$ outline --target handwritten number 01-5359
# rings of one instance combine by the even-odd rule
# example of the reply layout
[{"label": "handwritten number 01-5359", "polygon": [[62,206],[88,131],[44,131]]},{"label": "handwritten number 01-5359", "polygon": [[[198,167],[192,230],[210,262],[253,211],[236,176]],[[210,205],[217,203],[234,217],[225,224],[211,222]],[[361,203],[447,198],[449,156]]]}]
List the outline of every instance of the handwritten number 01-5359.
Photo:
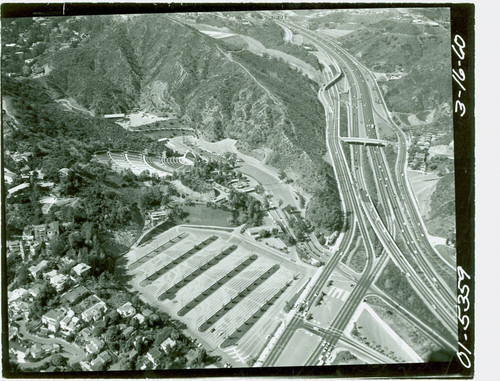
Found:
[{"label": "handwritten number 01-5359", "polygon": [[[461,266],[457,267],[458,282],[457,286],[459,293],[457,300],[457,318],[462,327],[461,327],[460,331],[465,331],[468,329],[470,322],[470,318],[466,314],[470,307],[470,303],[469,298],[470,289],[468,285],[461,283],[471,278]],[[471,352],[459,339],[459,345],[462,350],[457,351],[457,357],[462,365],[466,368],[470,368],[472,364],[469,356]],[[467,341],[467,336],[465,333],[463,339]]]}]

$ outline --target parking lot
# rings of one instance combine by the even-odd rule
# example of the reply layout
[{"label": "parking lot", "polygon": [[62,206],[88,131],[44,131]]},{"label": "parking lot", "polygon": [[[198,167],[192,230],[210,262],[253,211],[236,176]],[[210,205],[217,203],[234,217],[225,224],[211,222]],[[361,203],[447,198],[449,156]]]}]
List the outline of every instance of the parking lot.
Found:
[{"label": "parking lot", "polygon": [[274,254],[262,244],[255,243],[240,235],[222,231],[179,226],[162,233],[152,241],[136,248],[127,254],[129,274],[132,278],[131,283],[148,301],[186,324],[191,334],[227,358],[234,359],[235,366],[246,366],[246,361],[259,355],[270,335],[280,322],[280,313],[284,305],[309,279],[311,271]]}]

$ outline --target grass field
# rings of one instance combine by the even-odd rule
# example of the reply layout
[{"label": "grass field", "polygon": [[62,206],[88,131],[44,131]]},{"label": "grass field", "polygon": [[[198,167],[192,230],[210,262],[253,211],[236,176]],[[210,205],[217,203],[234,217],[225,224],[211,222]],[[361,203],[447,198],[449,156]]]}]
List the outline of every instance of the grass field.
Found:
[{"label": "grass field", "polygon": [[388,356],[396,362],[417,362],[422,361],[410,346],[406,343],[391,329],[389,325],[383,322],[370,307],[366,306],[359,315],[357,321],[357,328],[358,334],[356,337],[379,352]]},{"label": "grass field", "polygon": [[396,311],[383,302],[379,297],[368,297],[367,301],[370,306],[392,329],[396,331],[403,340],[410,345],[413,350],[426,362],[432,352],[441,349],[418,328],[413,324],[402,317],[400,311]]},{"label": "grass field", "polygon": [[193,206],[186,206],[182,208],[189,214],[186,220],[186,224],[197,225],[207,225],[229,227],[236,226],[228,221],[231,217],[231,213],[223,210],[210,208],[203,205],[197,205]]}]

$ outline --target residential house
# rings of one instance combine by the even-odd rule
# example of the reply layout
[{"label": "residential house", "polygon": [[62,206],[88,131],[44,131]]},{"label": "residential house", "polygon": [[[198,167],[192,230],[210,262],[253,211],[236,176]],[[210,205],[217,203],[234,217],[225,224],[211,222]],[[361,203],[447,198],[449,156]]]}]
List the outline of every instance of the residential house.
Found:
[{"label": "residential house", "polygon": [[59,170],[60,176],[64,177],[68,176],[69,170],[68,168],[62,168]]},{"label": "residential house", "polygon": [[81,276],[87,273],[91,268],[92,267],[84,263],[80,263],[78,264],[72,268],[72,270],[77,276]]},{"label": "residential house", "polygon": [[48,272],[43,275],[44,279],[49,280],[50,284],[58,291],[61,291],[63,287],[65,282],[68,278],[65,274],[60,274],[57,270],[53,270]]},{"label": "residential house", "polygon": [[72,319],[75,315],[75,313],[73,310],[69,309],[67,313],[64,317],[60,322],[60,328],[64,330],[66,330]]},{"label": "residential house", "polygon": [[152,363],[146,359],[139,359],[139,360],[136,366],[138,368],[141,370],[150,370],[152,365]]},{"label": "residential house", "polygon": [[62,332],[66,335],[69,335],[77,331],[77,329],[80,319],[77,317],[75,316],[71,318],[71,320],[64,331]]},{"label": "residential house", "polygon": [[176,344],[175,340],[171,339],[172,338],[167,338],[167,339],[163,341],[160,345],[161,349],[165,352],[168,352],[170,348],[172,348]]},{"label": "residential house", "polygon": [[9,340],[12,340],[17,336],[18,332],[18,328],[14,326],[10,325],[9,324],[8,335]]},{"label": "residential house", "polygon": [[48,335],[53,333],[47,328],[45,327],[39,327],[37,331],[38,336],[46,337],[50,336]]},{"label": "residential house", "polygon": [[190,349],[192,350],[189,350],[185,357],[186,357],[187,363],[192,363],[197,359],[198,355],[197,351]]},{"label": "residential house", "polygon": [[111,356],[107,350],[102,352],[95,358],[95,359],[90,362],[92,372],[93,371],[99,371],[103,370],[106,365],[111,361]]},{"label": "residential house", "polygon": [[[13,152],[15,153],[11,154],[11,157],[16,163],[25,160],[23,161],[27,161],[30,156],[32,156],[32,153],[30,152],[18,153],[20,152]],[[29,171],[29,168],[28,169]]]},{"label": "residential house", "polygon": [[34,232],[32,228],[32,226],[25,226],[23,230],[22,240],[25,241],[30,242],[34,240]]},{"label": "residential house", "polygon": [[95,358],[95,359],[90,362],[91,366],[91,371],[100,371],[104,370],[105,364],[102,358],[98,357]]},{"label": "residential house", "polygon": [[8,169],[4,167],[4,179],[6,184],[12,184],[14,181],[16,177],[16,174]]},{"label": "residential house", "polygon": [[93,370],[91,365],[89,361],[80,361],[79,364],[83,371],[91,371]]},{"label": "residential house", "polygon": [[24,248],[21,240],[8,240],[7,242],[8,254],[21,252],[22,253],[24,252]]},{"label": "residential house", "polygon": [[97,357],[97,358],[102,360],[104,364],[108,364],[112,359],[111,355],[108,350],[104,350],[104,351],[100,353]]},{"label": "residential house", "polygon": [[53,352],[54,349],[53,348],[52,344],[42,344],[41,346],[41,350],[42,349],[44,353],[48,353]]},{"label": "residential house", "polygon": [[130,302],[127,302],[121,306],[117,308],[117,312],[123,317],[128,317],[133,316],[136,312],[136,310]]},{"label": "residential house", "polygon": [[117,371],[124,370],[126,365],[126,363],[128,360],[124,358],[119,358],[121,359],[117,362],[111,365],[108,370],[113,371]]},{"label": "residential house", "polygon": [[58,292],[62,290],[66,281],[68,278],[66,275],[57,273],[58,274],[53,277],[50,279],[50,283]]},{"label": "residential house", "polygon": [[17,357],[19,363],[20,362],[24,362],[26,357],[30,354],[30,350],[22,345],[15,341],[9,341],[9,352],[13,355]]},{"label": "residential house", "polygon": [[87,327],[79,331],[79,335],[81,336],[83,340],[87,341],[89,340],[91,336],[91,332],[90,328]]},{"label": "residential house", "polygon": [[40,293],[43,286],[40,284],[36,284],[34,285],[28,289],[28,294],[29,292],[30,299],[36,298]]},{"label": "residential house", "polygon": [[146,318],[152,314],[154,313],[149,309],[147,308],[142,311],[142,315]]},{"label": "residential house", "polygon": [[30,304],[29,304],[19,299],[12,302],[9,302],[9,312],[14,313],[12,314],[18,315],[24,318],[24,319],[28,319],[30,310]]},{"label": "residential house", "polygon": [[425,158],[425,153],[416,153],[415,156],[416,159],[419,160],[424,160]]},{"label": "residential house", "polygon": [[135,333],[135,329],[132,327],[128,327],[123,330],[123,334],[125,337],[129,337],[134,331]]},{"label": "residential house", "polygon": [[83,312],[82,311],[81,317],[85,322],[96,321],[102,317],[103,313],[107,311],[107,307],[105,303],[99,298],[95,295],[91,295],[89,298],[85,299],[82,303],[87,301],[91,302],[91,306]]},{"label": "residential house", "polygon": [[47,325],[48,329],[53,332],[57,332],[60,326],[61,321],[64,317],[66,313],[66,311],[62,308],[58,309],[54,309],[49,311],[45,314],[42,317],[42,323]]},{"label": "residential house", "polygon": [[95,337],[90,337],[86,346],[85,345],[85,349],[89,354],[93,354],[98,352],[104,345],[104,344],[102,341]]},{"label": "residential house", "polygon": [[84,286],[78,285],[78,286],[69,291],[65,293],[61,296],[61,301],[66,305],[71,306],[79,302],[80,301],[90,293],[88,289]]},{"label": "residential house", "polygon": [[60,344],[55,343],[51,343],[53,344],[50,344],[52,348],[51,351],[54,353],[60,352],[61,348]]},{"label": "residential house", "polygon": [[132,317],[134,318],[132,319],[137,319],[139,323],[139,324],[143,324],[145,320],[144,316],[142,314],[138,313]]},{"label": "residential house", "polygon": [[163,356],[163,354],[158,348],[154,347],[146,354],[147,359],[153,364],[153,367],[154,369],[159,365],[161,357]]},{"label": "residential house", "polygon": [[50,280],[50,279],[58,274],[58,271],[54,269],[50,271],[43,274],[43,279],[46,280]]},{"label": "residential house", "polygon": [[44,242],[49,243],[54,238],[59,235],[59,221],[54,221],[47,224],[42,224],[33,226],[34,234],[34,239],[39,242]]},{"label": "residential house", "polygon": [[[104,332],[107,325],[103,318],[93,323],[92,327],[91,325],[92,330],[92,334],[95,336],[101,336],[103,340],[106,340],[107,335],[108,331]],[[102,337],[101,335],[102,332]]]},{"label": "residential house", "polygon": [[25,289],[21,287],[21,288],[14,289],[13,291],[8,291],[8,298],[9,302],[15,301],[18,300],[22,300],[22,298],[26,295],[28,291]]},{"label": "residential house", "polygon": [[48,262],[47,260],[43,260],[36,265],[35,265],[28,268],[29,271],[33,277],[34,278],[36,278],[39,272],[44,271],[48,264]]},{"label": "residential house", "polygon": [[38,343],[34,343],[31,347],[30,349],[31,355],[35,360],[40,359],[45,353],[45,352],[42,347],[42,344]]},{"label": "residential house", "polygon": [[133,349],[129,351],[127,355],[129,359],[134,359],[136,358],[138,354],[137,350]]}]

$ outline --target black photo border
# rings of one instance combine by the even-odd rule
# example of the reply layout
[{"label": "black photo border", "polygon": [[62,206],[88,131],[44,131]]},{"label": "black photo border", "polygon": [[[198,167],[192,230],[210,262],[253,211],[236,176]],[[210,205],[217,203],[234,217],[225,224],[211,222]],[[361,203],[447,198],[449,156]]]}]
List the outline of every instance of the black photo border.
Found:
[{"label": "black photo border", "polygon": [[[470,368],[465,368],[455,355],[449,362],[435,362],[410,364],[355,365],[296,367],[203,369],[177,370],[85,372],[39,373],[28,372],[12,373],[8,371],[8,345],[6,260],[5,227],[2,222],[2,284],[2,360],[3,376],[7,378],[160,378],[253,377],[311,377],[346,378],[355,377],[400,378],[472,378],[474,373],[474,285],[475,269],[474,250],[475,228],[474,224],[475,202],[474,178],[475,172],[475,118],[474,111],[475,87],[474,77],[475,59],[474,55],[475,21],[475,5],[471,3],[302,3],[155,3],[24,3],[4,3],[1,7],[1,18],[121,14],[228,11],[282,10],[289,9],[410,8],[429,8],[442,7],[450,9],[451,32],[450,51],[457,33],[465,40],[465,59],[461,61],[465,74],[465,79],[461,84],[467,89],[459,99],[458,94],[461,86],[453,80],[453,106],[458,99],[464,103],[467,111],[462,118],[457,111],[453,113],[454,133],[456,202],[457,264],[472,278],[467,281],[471,290],[469,297],[471,304],[468,314],[471,321],[467,330],[459,329],[459,340],[467,333],[467,347],[473,353],[469,356],[472,364]],[[458,58],[452,49],[452,69],[458,70]],[[1,213],[2,221],[5,221],[5,211],[2,206]],[[2,185],[2,197],[5,197],[5,187]],[[3,153],[2,155],[2,175],[3,173]]]}]

